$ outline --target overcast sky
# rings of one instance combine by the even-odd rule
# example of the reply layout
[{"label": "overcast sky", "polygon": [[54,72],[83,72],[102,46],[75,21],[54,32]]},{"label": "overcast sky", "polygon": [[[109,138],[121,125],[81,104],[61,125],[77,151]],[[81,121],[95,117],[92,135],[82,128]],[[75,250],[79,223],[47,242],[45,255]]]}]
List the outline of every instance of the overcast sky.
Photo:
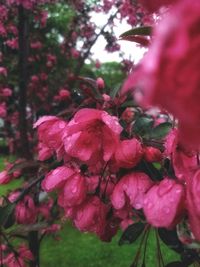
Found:
[{"label": "overcast sky", "polygon": [[[121,47],[120,51],[118,52],[110,53],[104,50],[106,43],[103,36],[101,36],[96,43],[92,49],[93,57],[94,59],[98,59],[102,62],[113,61],[120,61],[119,54],[119,52],[125,53],[124,54],[126,59],[130,59],[134,61],[136,63],[141,59],[144,52],[144,49],[139,48],[134,42],[125,41],[119,40],[118,43],[119,43]],[[117,20],[116,26],[114,30],[116,37],[117,38],[124,32],[131,29],[130,25],[128,25],[125,21],[120,23]],[[92,20],[97,26],[102,27],[107,21],[108,16],[106,15],[94,13],[96,15],[92,16]]]}]

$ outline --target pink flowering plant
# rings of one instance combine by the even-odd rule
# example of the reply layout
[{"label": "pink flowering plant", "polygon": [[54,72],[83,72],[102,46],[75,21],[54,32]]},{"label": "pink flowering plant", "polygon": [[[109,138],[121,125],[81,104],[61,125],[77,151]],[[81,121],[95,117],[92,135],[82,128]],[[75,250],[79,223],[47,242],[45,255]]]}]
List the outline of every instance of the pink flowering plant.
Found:
[{"label": "pink flowering plant", "polygon": [[[10,152],[19,155],[15,163],[8,163],[0,174],[0,184],[7,184],[16,179],[23,179],[23,185],[1,198],[0,215],[1,232],[2,240],[0,265],[8,267],[24,266],[38,267],[40,242],[48,234],[56,235],[66,220],[70,220],[78,230],[95,234],[103,241],[110,242],[121,228],[123,232],[119,241],[119,245],[135,242],[141,235],[140,244],[131,266],[148,266],[146,254],[150,230],[154,229],[157,246],[157,256],[155,262],[159,267],[199,266],[200,260],[200,215],[199,124],[200,116],[198,87],[199,83],[198,67],[199,59],[198,55],[200,20],[200,4],[198,0],[155,1],[151,0],[131,1],[104,0],[93,6],[82,1],[70,1],[64,4],[65,11],[71,8],[77,15],[69,22],[70,28],[66,34],[62,32],[64,41],[55,45],[55,38],[47,40],[37,32],[38,28],[48,34],[49,25],[48,8],[57,8],[56,1],[15,1],[7,0],[5,5],[0,3],[0,35],[7,49],[19,52],[19,89],[9,82],[9,78],[17,75],[13,69],[4,67],[5,61],[2,53],[0,72],[0,117],[4,119],[8,144]],[[132,27],[141,25],[121,35],[121,39],[134,42],[148,50],[137,66],[123,59],[122,67],[125,74],[131,69],[127,79],[116,86],[108,86],[109,81],[92,73],[94,77],[86,77],[83,68],[85,60],[89,58],[92,47],[99,36],[104,36],[107,41],[106,50],[112,52],[119,50],[119,45],[112,33],[114,18],[125,19]],[[113,5],[117,10],[97,35],[94,23],[89,23],[90,14],[86,11],[109,13]],[[180,255],[180,260],[166,264],[160,248],[160,240]],[[28,43],[24,38],[30,17],[34,22],[32,26],[33,32]],[[17,238],[21,238],[27,242],[17,247],[11,242]],[[9,23],[14,14],[18,14],[19,26]],[[94,65],[96,69],[101,69],[101,64],[98,59]],[[80,37],[84,46],[80,49],[77,45]],[[111,31],[104,31],[107,26],[111,26]],[[30,74],[26,71],[29,66]]]}]

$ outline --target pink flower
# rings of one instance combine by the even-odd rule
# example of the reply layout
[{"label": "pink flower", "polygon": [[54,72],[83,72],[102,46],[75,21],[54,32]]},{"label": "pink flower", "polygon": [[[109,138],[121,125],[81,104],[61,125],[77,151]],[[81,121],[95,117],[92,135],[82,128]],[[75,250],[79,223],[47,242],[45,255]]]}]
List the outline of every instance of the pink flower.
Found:
[{"label": "pink flower", "polygon": [[170,5],[168,4],[173,4],[179,0],[140,0],[141,3],[148,11],[153,12],[158,11],[159,8],[163,6]]},{"label": "pink flower", "polygon": [[8,254],[4,260],[4,264],[5,263],[7,267],[14,267],[18,266],[23,267],[28,266],[25,264],[25,260],[33,260],[33,256],[31,252],[26,246],[22,244],[18,249],[17,254],[17,255],[12,252]]},{"label": "pink flower", "polygon": [[74,217],[74,222],[76,227],[81,231],[87,231],[96,233],[97,235],[101,235],[105,228],[106,222],[107,206],[100,201],[100,199],[94,196],[95,197],[91,197],[80,206],[78,208]]},{"label": "pink flower", "polygon": [[157,162],[161,160],[162,158],[162,154],[160,150],[154,147],[153,147],[147,146],[149,147],[145,147],[144,150],[144,159],[148,162]]},{"label": "pink flower", "polygon": [[75,171],[73,169],[63,166],[61,166],[51,171],[46,175],[44,180],[42,182],[42,189],[47,192],[50,192],[54,190],[63,188],[64,185],[67,179],[73,175],[74,175]]},{"label": "pink flower", "polygon": [[200,44],[199,26],[200,6],[200,1],[196,0],[192,1],[188,0],[182,0],[172,7],[166,16],[158,25],[155,30],[153,42],[147,53],[141,63],[137,71],[130,76],[124,85],[124,89],[137,85],[142,91],[144,98],[140,95],[144,105],[156,105],[167,110],[175,116],[179,121],[180,132],[182,142],[188,145],[192,145],[196,149],[200,144],[200,127],[199,123],[200,119],[200,104],[199,106],[200,92],[199,88],[200,78],[198,68],[200,60],[200,54],[198,51]]},{"label": "pink flower", "polygon": [[38,147],[38,160],[43,161],[49,159],[51,156],[52,158],[53,152],[51,149],[41,142],[39,142]]},{"label": "pink flower", "polygon": [[19,201],[15,208],[15,216],[17,223],[22,224],[32,224],[36,222],[37,218],[37,210],[33,200],[30,196],[26,195],[23,200]]},{"label": "pink flower", "polygon": [[70,94],[69,90],[63,88],[59,90],[59,96],[61,100],[65,100],[70,98]]},{"label": "pink flower", "polygon": [[67,207],[75,206],[80,204],[85,200],[86,196],[86,182],[84,177],[79,174],[74,174],[74,175],[68,178],[63,187],[63,189],[59,195],[59,197],[58,202],[60,206]]},{"label": "pink flower", "polygon": [[84,200],[86,196],[86,192],[87,186],[86,181],[84,177],[80,175],[80,173],[71,168],[65,167],[66,166],[63,166],[59,167],[47,174],[45,178],[42,183],[42,187],[46,192],[50,192],[57,189],[59,190],[59,195],[58,202],[60,206],[64,207],[68,207],[75,206],[81,204]]},{"label": "pink flower", "polygon": [[6,103],[4,102],[0,104],[0,118],[5,118],[7,114]]},{"label": "pink flower", "polygon": [[140,142],[135,138],[132,138],[134,139],[120,141],[120,142],[115,152],[114,158],[118,167],[129,168],[135,167],[139,162],[141,159],[143,154],[143,150]]},{"label": "pink flower", "polygon": [[199,228],[200,222],[200,204],[199,206],[200,200],[200,170],[198,170],[191,179],[188,179],[187,186],[187,206],[189,217],[189,221],[192,232],[193,233],[195,238],[200,241],[200,226]]},{"label": "pink flower", "polygon": [[146,192],[152,185],[153,184],[149,177],[144,173],[140,172],[136,172],[123,176],[120,180],[115,187],[111,197],[111,201],[114,208],[118,210],[123,208],[127,202],[125,201],[129,201],[131,206],[135,208],[136,209],[140,209],[144,206],[143,205],[144,196]]},{"label": "pink flower", "polygon": [[12,90],[9,88],[3,88],[2,92],[3,96],[8,97],[12,95]]},{"label": "pink flower", "polygon": [[98,79],[97,77],[96,83],[98,88],[101,89],[105,88],[105,84],[104,80],[100,77]]},{"label": "pink flower", "polygon": [[74,117],[69,123],[66,129],[66,132],[63,139],[65,150],[70,156],[77,158],[86,163],[90,165],[95,164],[99,162],[105,161],[106,162],[110,160],[115,151],[119,138],[122,128],[119,123],[116,117],[110,115],[104,111],[99,110],[95,109],[89,109],[85,108],[77,112]]},{"label": "pink flower", "polygon": [[7,69],[4,67],[0,67],[0,74],[5,76],[6,78],[7,76]]},{"label": "pink flower", "polygon": [[12,178],[12,175],[9,175],[7,171],[6,170],[1,172],[0,173],[0,184],[5,184],[9,183]]},{"label": "pink flower", "polygon": [[38,127],[38,134],[39,140],[43,143],[48,147],[56,151],[57,152],[60,150],[63,144],[62,141],[62,136],[67,124],[66,123],[66,122],[62,120],[55,116],[43,116],[34,124],[34,128]]},{"label": "pink flower", "polygon": [[158,185],[153,185],[147,193],[144,199],[144,203],[143,207],[144,213],[146,218],[149,223],[156,227],[161,227],[172,228],[179,222],[184,210],[185,206],[185,202],[184,200],[185,196],[184,187],[180,184],[175,181],[170,179],[166,177],[165,179],[161,181]]}]

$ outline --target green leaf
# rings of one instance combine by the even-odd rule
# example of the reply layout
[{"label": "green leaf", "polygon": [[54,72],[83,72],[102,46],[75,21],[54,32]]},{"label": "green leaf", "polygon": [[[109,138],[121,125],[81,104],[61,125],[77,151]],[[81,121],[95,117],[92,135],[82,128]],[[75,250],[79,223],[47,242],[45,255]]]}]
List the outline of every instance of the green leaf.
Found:
[{"label": "green leaf", "polygon": [[184,247],[183,245],[178,238],[177,234],[176,229],[170,230],[168,230],[164,228],[159,228],[158,231],[159,236],[162,241],[171,249],[177,252],[178,253],[182,253],[184,251]]},{"label": "green leaf", "polygon": [[155,139],[159,139],[163,138],[168,134],[172,127],[172,124],[168,122],[166,122],[161,124],[160,124],[153,129],[152,130],[150,134],[150,138]]},{"label": "green leaf", "polygon": [[120,239],[118,244],[121,246],[122,245],[126,244],[130,244],[136,241],[140,235],[141,235],[145,228],[145,224],[144,224],[140,222],[136,223],[135,223],[127,227],[125,231],[123,233]]},{"label": "green leaf", "polygon": [[140,27],[134,28],[128,31],[127,31],[120,35],[120,38],[131,36],[136,35],[150,36],[152,32],[152,27],[148,26],[144,26]]},{"label": "green leaf", "polygon": [[165,267],[184,267],[182,262],[178,261],[174,261],[176,262],[167,263],[169,264],[165,265]]},{"label": "green leaf", "polygon": [[111,90],[110,95],[110,96],[113,100],[119,91],[121,87],[120,86],[116,86]]},{"label": "green leaf", "polygon": [[7,206],[1,207],[0,208],[0,225],[5,227],[6,228],[7,228],[13,225],[11,217],[15,207],[15,204],[8,204]]},{"label": "green leaf", "polygon": [[134,124],[134,133],[135,133],[139,135],[144,136],[144,135],[149,133],[151,130],[153,126],[154,122],[152,118],[148,117],[144,117],[146,116],[137,118]]}]

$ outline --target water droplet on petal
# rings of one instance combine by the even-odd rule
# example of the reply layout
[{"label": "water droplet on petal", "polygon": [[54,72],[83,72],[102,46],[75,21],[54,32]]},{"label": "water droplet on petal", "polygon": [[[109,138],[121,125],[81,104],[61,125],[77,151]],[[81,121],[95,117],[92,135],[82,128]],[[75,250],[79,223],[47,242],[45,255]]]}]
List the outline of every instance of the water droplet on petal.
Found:
[{"label": "water droplet on petal", "polygon": [[61,123],[60,121],[58,127],[61,129],[65,128],[65,122],[63,120]]},{"label": "water droplet on petal", "polygon": [[177,188],[175,191],[176,194],[180,194],[182,191],[182,189],[181,188]]},{"label": "water droplet on petal", "polygon": [[71,191],[73,194],[77,192],[77,187],[73,187]]}]

